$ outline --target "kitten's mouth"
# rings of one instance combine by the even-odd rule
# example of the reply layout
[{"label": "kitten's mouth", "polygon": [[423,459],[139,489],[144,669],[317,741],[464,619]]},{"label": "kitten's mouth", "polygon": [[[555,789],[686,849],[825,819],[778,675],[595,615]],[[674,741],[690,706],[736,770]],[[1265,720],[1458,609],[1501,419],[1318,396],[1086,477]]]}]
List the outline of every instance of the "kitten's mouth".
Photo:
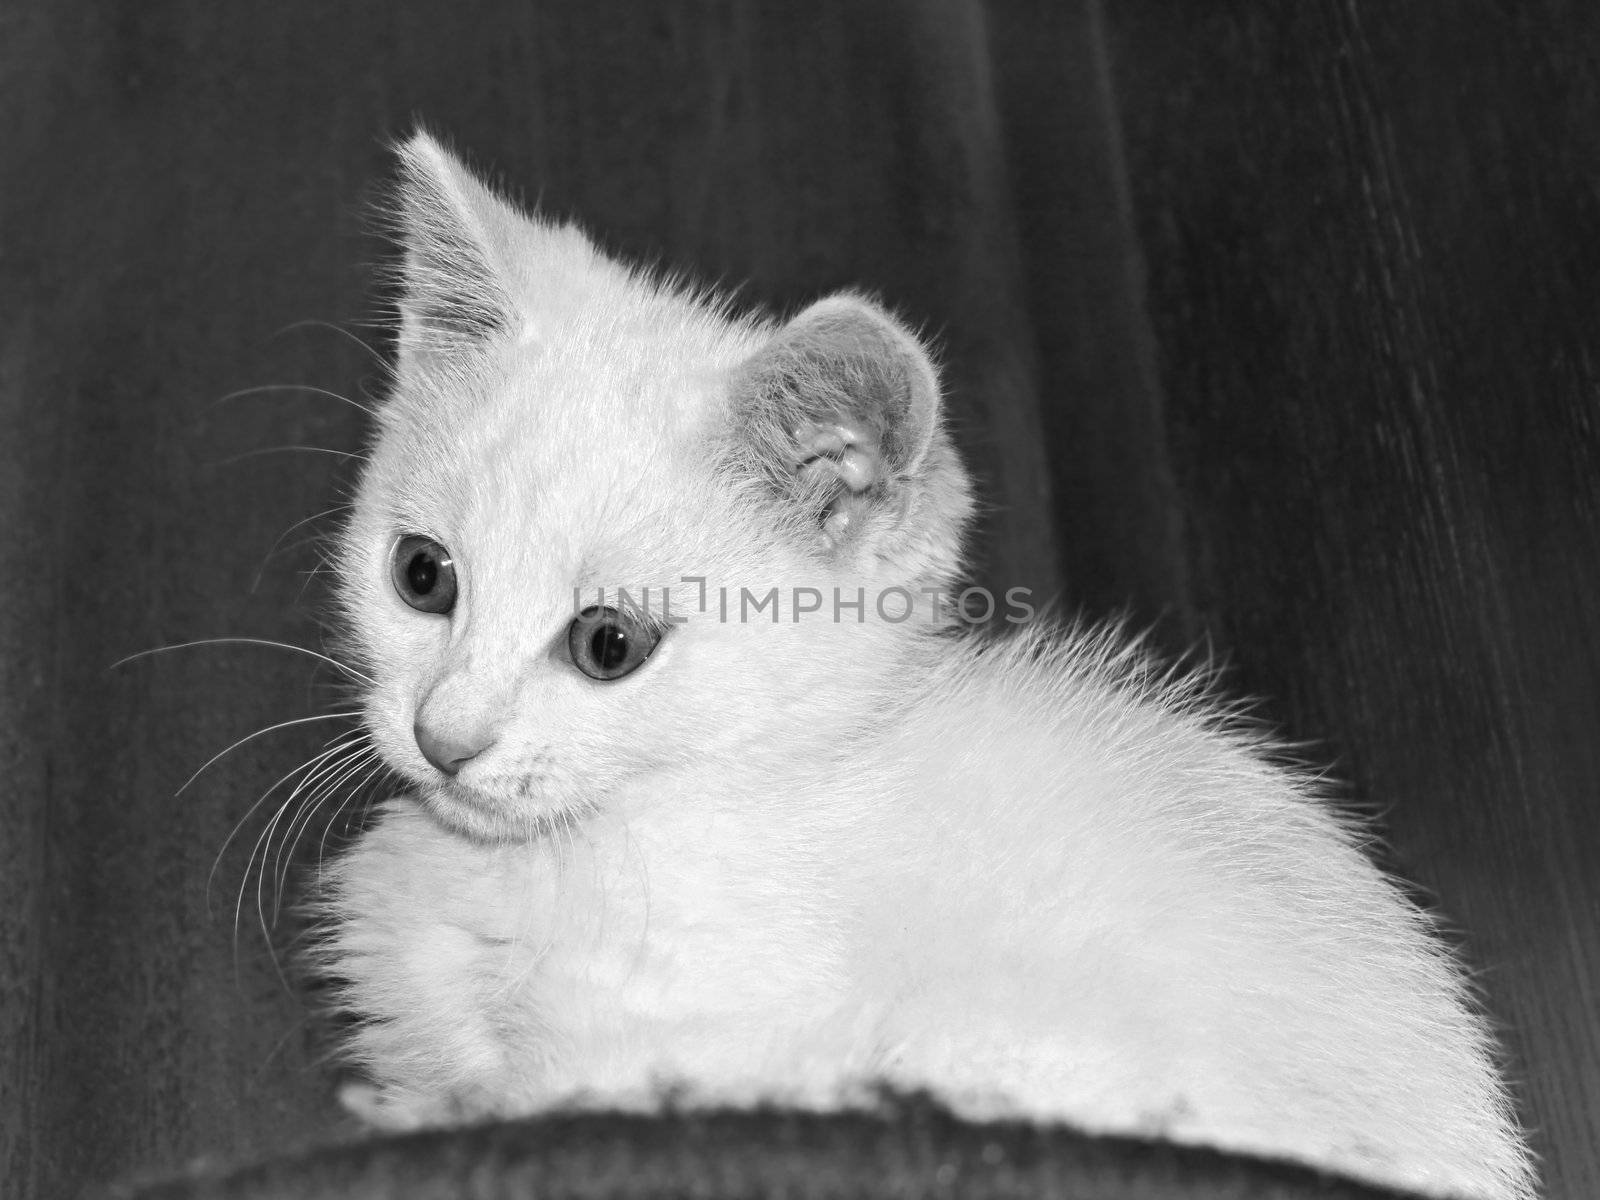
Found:
[{"label": "kitten's mouth", "polygon": [[559,803],[540,795],[530,781],[515,781],[505,788],[492,790],[452,779],[434,781],[418,790],[422,805],[443,825],[479,840],[528,842],[568,830],[589,813],[588,807]]}]

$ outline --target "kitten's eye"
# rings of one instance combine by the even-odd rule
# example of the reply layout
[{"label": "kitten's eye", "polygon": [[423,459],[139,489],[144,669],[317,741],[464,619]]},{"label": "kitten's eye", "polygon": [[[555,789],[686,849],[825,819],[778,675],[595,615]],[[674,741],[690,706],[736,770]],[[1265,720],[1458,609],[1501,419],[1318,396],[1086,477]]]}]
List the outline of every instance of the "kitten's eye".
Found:
[{"label": "kitten's eye", "polygon": [[457,592],[455,571],[448,548],[424,536],[404,536],[396,543],[391,562],[391,578],[396,591],[407,604],[419,611],[434,614],[447,614],[454,608]]},{"label": "kitten's eye", "polygon": [[631,673],[647,659],[661,639],[661,630],[641,614],[627,609],[589,606],[569,625],[568,646],[573,662],[585,675],[598,680],[613,680]]}]

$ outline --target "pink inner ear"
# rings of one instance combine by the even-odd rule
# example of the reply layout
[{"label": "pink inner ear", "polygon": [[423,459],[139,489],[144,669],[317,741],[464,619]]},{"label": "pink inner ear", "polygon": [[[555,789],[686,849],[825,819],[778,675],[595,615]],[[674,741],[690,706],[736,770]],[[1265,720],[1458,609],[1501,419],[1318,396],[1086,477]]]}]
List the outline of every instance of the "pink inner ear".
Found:
[{"label": "pink inner ear", "polygon": [[832,478],[842,485],[842,490],[831,500],[821,530],[835,548],[842,544],[872,503],[865,493],[885,481],[887,474],[878,439],[862,425],[835,421],[825,423],[807,422],[796,428],[794,434],[799,476],[803,479]]},{"label": "pink inner ear", "polygon": [[859,425],[834,422],[824,424],[808,422],[795,429],[796,450],[802,474],[808,475],[823,471],[833,473],[851,493],[863,492],[882,482],[886,476],[881,449],[876,438]]},{"label": "pink inner ear", "polygon": [[860,563],[889,564],[912,577],[949,578],[959,560],[959,537],[971,504],[966,476],[939,428],[940,399],[936,371],[917,339],[884,310],[864,298],[843,294],[818,301],[777,330],[730,378],[734,442],[741,474],[748,472],[791,515],[805,518],[834,552],[869,554]]}]

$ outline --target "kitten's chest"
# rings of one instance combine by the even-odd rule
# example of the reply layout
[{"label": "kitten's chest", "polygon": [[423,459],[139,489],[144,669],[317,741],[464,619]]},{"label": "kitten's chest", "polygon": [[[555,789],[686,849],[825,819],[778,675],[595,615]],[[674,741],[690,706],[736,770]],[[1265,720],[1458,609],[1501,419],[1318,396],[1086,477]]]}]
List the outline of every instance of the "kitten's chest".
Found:
[{"label": "kitten's chest", "polygon": [[343,879],[347,952],[357,948],[369,992],[361,1008],[378,1016],[407,1007],[422,1028],[459,1030],[465,1055],[499,1061],[508,1076],[539,1080],[558,1093],[566,1082],[621,1093],[647,1086],[650,1077],[721,1064],[729,1078],[748,1077],[793,1056],[808,1039],[857,1036],[845,980],[845,937],[825,875],[770,854],[745,831],[722,829],[714,819],[690,825],[638,819],[616,837],[603,825],[567,842],[535,847],[482,847],[431,829],[416,815],[393,814],[352,854]]},{"label": "kitten's chest", "polygon": [[618,1024],[641,1030],[699,1024],[726,1031],[730,1022],[772,1030],[816,1020],[838,1003],[845,984],[845,934],[828,872],[776,852],[744,828],[723,827],[714,819],[690,822],[644,818],[631,821],[625,839],[612,847],[597,847],[591,871],[569,871],[560,882],[553,912],[556,923],[550,949],[541,962],[543,987],[552,1004],[609,1013]]}]

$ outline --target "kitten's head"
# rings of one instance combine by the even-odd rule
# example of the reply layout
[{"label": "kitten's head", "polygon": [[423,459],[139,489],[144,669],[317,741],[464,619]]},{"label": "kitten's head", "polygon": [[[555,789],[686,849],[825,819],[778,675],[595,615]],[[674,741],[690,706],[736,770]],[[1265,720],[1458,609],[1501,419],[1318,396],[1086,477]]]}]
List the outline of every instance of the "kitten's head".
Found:
[{"label": "kitten's head", "polygon": [[350,653],[369,679],[364,721],[380,753],[444,822],[482,838],[527,838],[555,821],[697,777],[727,779],[763,756],[837,752],[896,685],[895,672],[932,629],[925,590],[951,585],[970,504],[967,479],[941,428],[936,374],[918,340],[872,302],[846,294],[821,301],[782,325],[731,317],[721,304],[610,261],[577,230],[528,217],[490,191],[424,134],[403,145],[396,214],[403,244],[398,363],[339,554],[339,585]]}]

